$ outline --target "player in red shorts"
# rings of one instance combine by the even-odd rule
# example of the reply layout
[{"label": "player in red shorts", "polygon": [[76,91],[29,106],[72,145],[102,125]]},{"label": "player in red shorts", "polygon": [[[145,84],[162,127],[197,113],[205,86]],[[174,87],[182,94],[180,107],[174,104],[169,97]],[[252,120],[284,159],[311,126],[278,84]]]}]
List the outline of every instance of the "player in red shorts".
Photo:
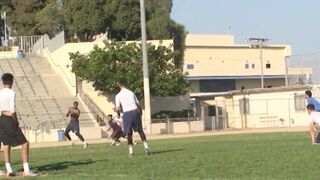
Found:
[{"label": "player in red shorts", "polygon": [[122,137],[125,137],[121,127],[118,124],[113,118],[113,117],[110,113],[107,118],[108,123],[109,127],[107,130],[107,132],[111,130],[112,128],[112,134],[109,136],[111,137],[113,141],[111,145],[113,146],[115,145],[119,145],[120,141],[119,139]]}]

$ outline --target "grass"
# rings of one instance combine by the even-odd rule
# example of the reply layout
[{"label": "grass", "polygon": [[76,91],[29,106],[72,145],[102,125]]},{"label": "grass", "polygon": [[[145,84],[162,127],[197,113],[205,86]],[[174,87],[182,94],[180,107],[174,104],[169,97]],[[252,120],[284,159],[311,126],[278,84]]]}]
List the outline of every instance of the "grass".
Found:
[{"label": "grass", "polygon": [[[145,157],[141,143],[134,147],[136,155],[132,160],[127,155],[127,147],[124,142],[118,147],[112,147],[108,144],[94,144],[84,151],[81,146],[31,149],[31,159],[30,163],[32,168],[42,173],[47,174],[38,179],[140,179],[162,179],[166,180],[171,179],[242,179],[264,179],[268,180],[273,179],[319,179],[320,145],[311,145],[309,138],[308,133],[272,133],[268,134],[258,134],[226,135],[220,136],[187,138],[150,141],[150,145],[153,155]],[[14,150],[12,155],[13,157],[13,167],[17,170],[22,170],[19,160],[19,150]],[[0,168],[5,169],[1,165]]]}]

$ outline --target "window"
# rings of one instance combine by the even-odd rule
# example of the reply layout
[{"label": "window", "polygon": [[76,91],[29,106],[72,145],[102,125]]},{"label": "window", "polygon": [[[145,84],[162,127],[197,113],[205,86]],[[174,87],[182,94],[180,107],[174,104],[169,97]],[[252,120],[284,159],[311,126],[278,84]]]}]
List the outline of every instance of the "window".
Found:
[{"label": "window", "polygon": [[271,65],[269,61],[267,61],[266,68],[269,69],[271,68]]},{"label": "window", "polygon": [[294,99],[295,110],[305,110],[306,106],[305,96],[303,95],[296,95],[295,94]]},{"label": "window", "polygon": [[250,113],[250,109],[249,100],[248,98],[243,98],[239,100],[240,113],[243,114],[245,114]]},{"label": "window", "polygon": [[255,64],[252,64],[252,69],[255,69]]},{"label": "window", "polygon": [[194,64],[187,64],[187,69],[194,69]]},{"label": "window", "polygon": [[246,61],[245,68],[245,69],[249,69],[249,65],[248,61]]}]

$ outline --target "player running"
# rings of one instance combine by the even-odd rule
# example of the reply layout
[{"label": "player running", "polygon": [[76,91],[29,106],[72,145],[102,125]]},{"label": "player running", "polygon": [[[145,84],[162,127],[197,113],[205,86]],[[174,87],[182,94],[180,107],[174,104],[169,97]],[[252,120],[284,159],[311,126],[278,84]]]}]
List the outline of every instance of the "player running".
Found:
[{"label": "player running", "polygon": [[[80,109],[78,107],[78,103],[79,102],[75,101],[72,107],[70,107],[66,115],[68,118],[70,114],[70,116],[71,118],[69,123],[65,130],[64,136],[70,141],[72,141],[71,136],[70,138],[69,132],[71,131],[82,141],[84,149],[88,147],[88,143],[84,140],[83,136],[80,134],[79,119],[80,113]],[[73,143],[72,144],[73,146]]]},{"label": "player running", "polygon": [[142,127],[141,116],[142,111],[141,110],[138,99],[137,98],[133,92],[126,88],[126,85],[124,80],[119,80],[117,84],[120,89],[120,92],[116,95],[115,99],[116,103],[116,109],[118,113],[123,113],[124,132],[128,139],[129,152],[129,156],[132,157],[134,156],[133,147],[133,141],[132,134],[133,136],[133,131],[138,132],[142,141],[147,155],[150,155],[150,151],[147,143],[145,134]]}]

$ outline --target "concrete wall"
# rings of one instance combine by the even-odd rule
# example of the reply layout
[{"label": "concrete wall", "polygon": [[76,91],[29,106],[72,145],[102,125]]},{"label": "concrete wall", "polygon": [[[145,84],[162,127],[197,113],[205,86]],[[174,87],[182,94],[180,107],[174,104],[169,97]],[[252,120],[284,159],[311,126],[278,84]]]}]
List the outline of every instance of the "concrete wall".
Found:
[{"label": "concrete wall", "polygon": [[[306,110],[296,110],[294,97],[297,95],[303,95],[306,89],[302,89],[298,90],[283,92],[273,92],[253,93],[235,94],[237,95],[216,97],[215,100],[208,100],[204,103],[211,105],[215,105],[223,102],[223,105],[220,105],[227,111],[229,127],[234,128],[262,128],[283,127],[306,126],[308,125],[308,116]],[[249,111],[246,115],[240,113],[240,99],[244,98],[249,99]],[[317,94],[317,88],[312,90]]]},{"label": "concrete wall", "polygon": [[[259,48],[253,48],[248,44],[244,45],[234,44],[234,37],[229,35],[198,35],[188,34],[186,38],[186,47],[184,61],[184,71],[189,73],[189,77],[198,76],[237,76],[260,75],[261,71],[260,52]],[[265,75],[285,75],[285,57],[291,55],[291,48],[287,45],[272,45],[268,44],[268,46],[263,48],[263,67]],[[188,63],[195,65],[193,70],[187,68]],[[270,62],[271,68],[269,69],[265,66],[267,62]],[[249,68],[245,68],[245,64],[249,64]]]}]

